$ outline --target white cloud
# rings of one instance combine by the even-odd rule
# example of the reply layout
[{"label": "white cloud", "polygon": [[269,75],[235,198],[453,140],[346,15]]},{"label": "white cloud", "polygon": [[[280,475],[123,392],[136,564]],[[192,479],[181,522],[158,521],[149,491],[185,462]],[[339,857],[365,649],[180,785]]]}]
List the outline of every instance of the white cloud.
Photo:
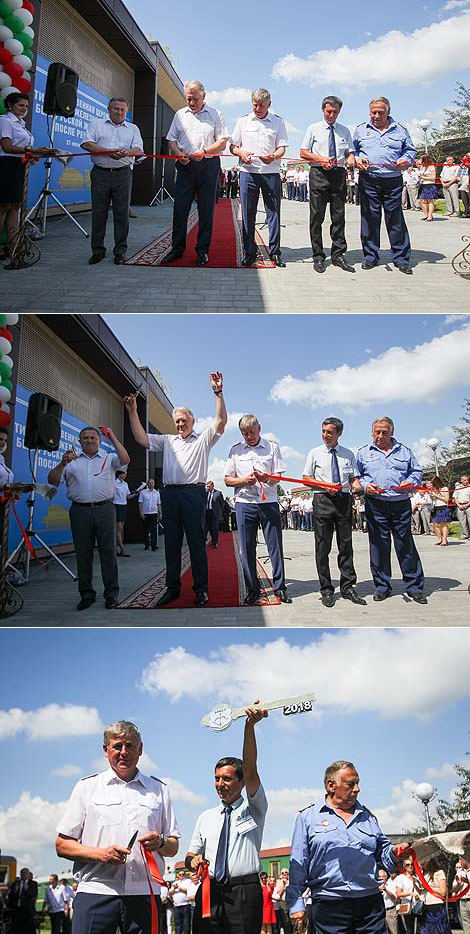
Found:
[{"label": "white cloud", "polygon": [[199,795],[194,792],[177,779],[170,777],[162,777],[162,781],[168,785],[172,801],[196,807],[202,807],[208,803],[208,799],[204,796]]},{"label": "white cloud", "polygon": [[[228,417],[227,424],[225,428],[225,433],[238,429],[238,423],[244,412],[229,412]],[[214,415],[196,419],[194,427],[196,432],[200,433],[212,425],[214,421]]]},{"label": "white cloud", "polygon": [[[400,786],[395,786],[392,791],[391,803],[384,807],[373,806],[373,812],[377,818],[382,829],[386,833],[399,833],[416,827],[423,824],[424,811],[422,803],[411,796],[418,782],[411,779],[405,779]],[[433,816],[437,801],[430,803],[430,815]]]},{"label": "white cloud", "polygon": [[207,103],[211,106],[216,107],[228,107],[240,104],[251,103],[251,89],[239,87],[230,87],[225,89],[208,91],[206,94]]},{"label": "white cloud", "polygon": [[43,871],[48,871],[41,863],[41,855],[44,850],[46,840],[49,848],[56,836],[56,827],[64,810],[66,802],[49,802],[38,796],[32,796],[29,791],[23,791],[17,802],[5,809],[0,809],[0,838],[2,842],[2,849],[6,852],[14,852],[20,866],[27,866],[37,874],[40,865]]},{"label": "white cloud", "polygon": [[79,765],[68,764],[64,764],[64,765],[55,769],[51,770],[50,775],[54,777],[67,778],[74,777],[82,774],[82,770]]},{"label": "white cloud", "polygon": [[449,71],[468,68],[468,31],[470,27],[470,14],[465,12],[409,33],[393,30],[368,42],[357,48],[342,47],[315,51],[305,59],[290,53],[284,56],[275,63],[272,73],[274,78],[301,82],[311,86],[325,85],[350,88],[355,87],[394,85],[398,84],[412,86],[435,79]]},{"label": "white cloud", "polygon": [[425,777],[432,780],[441,779],[448,779],[455,780],[456,776],[455,765],[447,762],[438,767],[430,766],[425,770]]},{"label": "white cloud", "polygon": [[470,325],[461,328],[410,349],[405,347],[394,347],[356,367],[344,364],[334,369],[317,371],[303,379],[288,375],[278,380],[271,389],[270,398],[288,404],[295,403],[315,408],[340,404],[347,412],[354,408],[399,401],[409,403],[434,401],[452,388],[468,384],[468,359],[470,347]]},{"label": "white cloud", "polygon": [[420,121],[424,118],[429,119],[432,125],[428,134],[428,139],[430,139],[429,133],[433,130],[440,130],[445,120],[445,114],[443,109],[440,109],[432,111],[425,111],[418,117],[414,117],[403,123],[409,131],[412,138],[416,145],[422,146],[425,142],[425,135],[421,126],[420,125]]},{"label": "white cloud", "polygon": [[13,708],[7,711],[0,711],[0,739],[9,737],[23,731],[31,740],[54,739],[62,739],[66,737],[98,734],[104,729],[96,708],[69,704],[62,706],[52,703],[41,708],[29,711],[24,711],[18,708]]},{"label": "white cloud", "polygon": [[215,458],[210,461],[208,472],[208,479],[212,479],[216,488],[222,491],[225,496],[231,495],[232,491],[226,487],[224,481],[226,460],[219,458]]},{"label": "white cloud", "polygon": [[290,459],[297,459],[304,460],[305,454],[298,451],[294,448],[288,445],[281,445],[281,453],[283,458]]},{"label": "white cloud", "polygon": [[460,9],[467,7],[470,4],[470,0],[447,0],[442,9],[445,11]]},{"label": "white cloud", "polygon": [[287,120],[285,120],[286,129],[289,135],[290,134],[301,135],[304,131],[298,128]]},{"label": "white cloud", "polygon": [[[335,708],[346,712],[375,711],[385,718],[407,716],[413,711],[416,717],[425,718],[442,711],[470,694],[468,675],[470,631],[449,629],[444,640],[439,629],[429,630],[424,645],[421,630],[345,630],[338,633],[326,633],[318,640],[302,646],[290,645],[287,638],[278,638],[265,645],[247,643],[223,647],[205,659],[179,646],[156,656],[141,673],[140,688],[153,696],[164,691],[173,703],[184,697],[217,701],[222,695],[231,705],[240,706],[256,696],[265,699],[314,691],[318,699],[315,708]],[[357,678],[357,670],[368,671],[368,689],[364,691],[362,681]],[[400,690],[399,685],[406,685],[406,690]],[[175,670],[179,676],[175,683]]]},{"label": "white cloud", "polygon": [[[452,448],[452,439],[454,435],[454,431],[452,427],[448,426],[443,429],[437,429],[428,435],[428,437],[422,437],[412,442],[411,447],[418,461],[421,466],[430,466],[434,464],[434,458],[431,450],[427,445],[429,438],[436,437],[442,439],[444,446]],[[439,461],[439,449],[437,449],[438,459]]]},{"label": "white cloud", "polygon": [[291,818],[293,813],[310,805],[317,802],[324,794],[323,788],[311,788],[301,787],[299,788],[284,788],[266,791],[269,805],[269,818],[270,822],[277,819],[286,817]]}]

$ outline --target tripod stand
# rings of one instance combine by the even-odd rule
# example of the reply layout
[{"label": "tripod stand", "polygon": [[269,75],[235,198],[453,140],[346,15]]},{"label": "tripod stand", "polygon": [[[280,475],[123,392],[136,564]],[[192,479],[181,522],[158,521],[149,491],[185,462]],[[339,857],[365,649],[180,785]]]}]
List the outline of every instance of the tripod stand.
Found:
[{"label": "tripod stand", "polygon": [[[76,576],[48,546],[33,528],[34,509],[35,501],[35,491],[32,490],[26,502],[29,510],[27,523],[24,531],[30,543],[34,539],[72,578],[74,581],[78,580]],[[23,560],[25,569],[24,574],[26,581],[29,581],[30,575],[30,567],[31,555],[22,535],[17,544],[6,562],[6,566],[16,567],[13,563],[15,559]],[[39,449],[35,448],[32,472],[35,479],[39,453]]]},{"label": "tripod stand", "polygon": [[[38,225],[44,236],[46,232],[48,200],[50,198],[79,230],[87,239],[89,235],[56,196],[54,192],[50,189],[50,185],[52,162],[52,156],[48,156],[45,161],[46,176],[44,185],[36,202],[25,217],[27,221],[34,215],[39,221]],[[56,114],[52,119],[50,138],[50,143],[52,149],[53,147],[56,119]]]},{"label": "tripod stand", "polygon": [[160,187],[154,197],[150,203],[150,206],[152,206],[157,202],[161,204],[164,200],[165,195],[174,203],[174,199],[169,192],[165,186],[165,177],[166,159],[167,158],[163,157],[162,162],[162,172],[161,183]]}]

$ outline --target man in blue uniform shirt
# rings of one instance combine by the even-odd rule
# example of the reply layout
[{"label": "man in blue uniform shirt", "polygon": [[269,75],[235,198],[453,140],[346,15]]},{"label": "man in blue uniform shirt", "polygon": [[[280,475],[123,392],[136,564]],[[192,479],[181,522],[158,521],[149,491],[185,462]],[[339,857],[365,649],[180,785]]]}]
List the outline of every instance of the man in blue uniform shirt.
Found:
[{"label": "man in blue uniform shirt", "polygon": [[374,420],[372,427],[372,443],[360,448],[356,456],[358,475],[365,493],[365,512],[369,534],[370,566],[376,589],[373,600],[382,601],[391,595],[391,536],[393,536],[394,546],[406,588],[405,594],[418,603],[426,604],[427,600],[423,593],[424,581],[424,571],[413,538],[411,524],[411,502],[409,497],[410,487],[414,485],[419,486],[422,481],[422,471],[411,450],[393,438],[394,423],[387,415]]},{"label": "man in blue uniform shirt", "polygon": [[374,815],[357,800],[359,792],[359,776],[353,763],[342,760],[333,763],[326,769],[324,780],[326,792],[325,800],[306,808],[297,815],[291,847],[290,878],[286,895],[292,920],[301,921],[305,915],[305,904],[302,896],[308,885],[312,898],[311,913],[312,925],[317,934],[385,934],[385,908],[376,875],[379,861],[389,872],[398,872],[398,865],[391,842],[382,832]]},{"label": "man in blue uniform shirt", "polygon": [[402,273],[413,274],[410,265],[411,247],[402,207],[403,169],[414,162],[416,151],[408,131],[390,116],[390,103],[386,97],[377,97],[370,102],[370,120],[358,126],[354,134],[353,143],[359,175],[360,208],[361,214],[361,239],[364,256],[362,268],[368,270],[379,264],[381,218],[383,209],[394,264]]}]

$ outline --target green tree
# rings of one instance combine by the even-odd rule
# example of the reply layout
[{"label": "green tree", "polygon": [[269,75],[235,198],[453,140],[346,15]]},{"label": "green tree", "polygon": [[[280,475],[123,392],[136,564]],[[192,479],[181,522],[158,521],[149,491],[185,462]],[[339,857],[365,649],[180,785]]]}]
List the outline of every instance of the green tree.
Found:
[{"label": "green tree", "polygon": [[433,135],[436,140],[470,137],[470,89],[467,88],[459,81],[456,86],[456,97],[452,102],[457,107],[443,109],[446,116],[445,122],[440,131],[436,131]]},{"label": "green tree", "polygon": [[470,399],[466,398],[463,404],[464,413],[460,420],[459,424],[452,427],[455,434],[455,440],[452,449],[443,448],[441,453],[444,460],[449,460],[463,456],[470,455]]},{"label": "green tree", "polygon": [[[440,798],[436,810],[436,814],[443,827],[454,821],[466,819],[470,819],[470,768],[464,766],[459,764],[454,764],[455,771],[460,780],[457,786],[451,803]],[[469,756],[468,751],[465,755]]]}]

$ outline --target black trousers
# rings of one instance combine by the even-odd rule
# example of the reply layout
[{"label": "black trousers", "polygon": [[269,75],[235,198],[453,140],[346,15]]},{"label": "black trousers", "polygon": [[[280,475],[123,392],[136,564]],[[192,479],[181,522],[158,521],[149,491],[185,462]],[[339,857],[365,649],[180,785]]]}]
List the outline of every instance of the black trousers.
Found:
[{"label": "black trousers", "polygon": [[341,493],[332,495],[325,493],[315,493],[313,500],[313,525],[315,540],[315,557],[321,593],[335,592],[331,581],[329,561],[333,535],[335,531],[338,550],[338,567],[340,571],[340,591],[344,592],[353,586],[357,579],[353,562],[352,533],[352,497],[347,493]]},{"label": "black trousers", "polygon": [[385,915],[385,910],[382,896],[380,894],[356,898],[318,898],[313,900],[310,912],[313,928],[317,934],[386,934]]},{"label": "black trousers", "polygon": [[157,512],[152,514],[144,514],[143,518],[144,534],[144,544],[148,547],[149,537],[152,550],[156,549],[158,545],[158,516]]},{"label": "black trousers", "polygon": [[344,168],[337,167],[327,170],[317,166],[311,166],[309,175],[310,187],[310,234],[313,257],[320,257],[325,258],[322,235],[322,226],[325,216],[327,204],[330,203],[330,234],[332,243],[331,250],[331,259],[334,260],[345,254],[347,247],[345,232],[346,174]]},{"label": "black trousers", "polygon": [[258,880],[245,884],[235,884],[231,883],[219,884],[211,879],[210,893],[211,905],[211,919],[202,919],[202,885],[197,889],[195,901],[195,911],[193,919],[193,934],[259,934],[262,922],[263,903],[261,886]]},{"label": "black trousers", "polygon": [[219,534],[219,522],[218,515],[216,516],[213,509],[209,510],[206,510],[206,530],[210,533],[211,539],[211,544],[214,546],[218,544]]},{"label": "black trousers", "polygon": [[72,502],[69,514],[73,539],[76,555],[78,588],[82,598],[92,597],[96,594],[93,584],[93,562],[95,539],[97,544],[100,561],[102,578],[104,587],[103,594],[104,598],[116,597],[119,591],[118,574],[118,569],[116,557],[116,522],[114,505],[112,501],[95,506],[87,505]]},{"label": "black trousers", "polygon": [[193,580],[193,590],[197,593],[208,592],[208,565],[206,547],[205,518],[205,509],[207,498],[205,483],[176,489],[166,488],[161,489],[161,501],[165,534],[166,586],[173,595],[179,594],[181,587],[181,552],[184,533],[189,547]]},{"label": "black trousers", "polygon": [[131,168],[127,166],[114,170],[108,170],[95,165],[90,173],[91,183],[92,215],[92,232],[91,239],[92,253],[104,255],[106,251],[104,241],[109,209],[112,203],[114,227],[114,255],[121,258],[126,254],[129,223],[129,198],[132,179]]},{"label": "black trousers", "polygon": [[197,162],[192,161],[187,165],[178,164],[174,200],[172,243],[172,248],[182,254],[186,247],[187,223],[193,200],[197,195],[197,203],[199,222],[196,249],[196,253],[208,252],[212,235],[214,212],[220,172],[220,159],[214,157]]},{"label": "black trousers", "polygon": [[[74,934],[115,934],[117,927],[122,934],[148,934],[151,926],[151,912],[150,895],[125,896],[78,893],[74,899],[73,910],[73,928]],[[155,900],[160,919],[161,913],[161,899],[159,895],[154,895]]]}]

